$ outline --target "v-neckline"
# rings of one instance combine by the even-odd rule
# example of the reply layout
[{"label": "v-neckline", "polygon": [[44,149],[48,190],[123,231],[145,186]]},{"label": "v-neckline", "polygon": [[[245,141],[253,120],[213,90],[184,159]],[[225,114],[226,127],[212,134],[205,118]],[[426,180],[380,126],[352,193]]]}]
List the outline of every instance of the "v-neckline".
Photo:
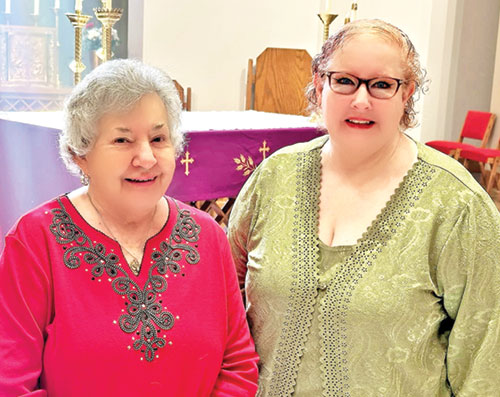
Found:
[{"label": "v-neckline", "polygon": [[[402,191],[408,180],[410,180],[418,165],[421,160],[421,151],[419,143],[415,141],[410,137],[406,135],[411,141],[415,143],[417,151],[416,155],[416,159],[411,166],[406,172],[393,192],[377,214],[371,221],[368,226],[361,235],[353,244],[341,244],[331,245],[326,243],[319,238],[319,207],[320,203],[318,195],[318,198],[316,209],[317,219],[318,220],[316,234],[318,241],[329,247],[340,247],[344,246],[355,247],[360,245],[364,239],[371,235],[376,228],[379,222],[384,216],[392,202],[397,199],[401,191]],[[318,190],[320,193],[321,189],[322,168],[321,159],[321,151],[324,145],[328,142],[329,138],[323,142],[323,144],[316,148],[316,164],[318,164],[319,170],[318,174],[320,179],[317,182]]]},{"label": "v-neckline", "polygon": [[169,199],[168,197],[164,196],[170,211],[165,222],[158,232],[148,238],[145,242],[141,260],[139,261],[140,265],[138,274],[136,275],[132,270],[125,254],[125,251],[117,240],[92,225],[85,219],[68,196],[68,193],[61,196],[63,206],[64,205],[68,204],[69,208],[72,212],[71,217],[75,216],[79,218],[77,223],[73,220],[76,224],[83,224],[86,228],[99,235],[113,244],[119,247],[120,256],[127,266],[127,269],[123,268],[123,269],[128,275],[130,277],[140,278],[142,274],[146,273],[148,272],[142,270],[147,266],[147,261],[146,254],[149,243],[164,231],[173,220],[175,222],[175,216],[172,216],[173,209],[177,212],[176,204],[172,203],[173,199]]}]

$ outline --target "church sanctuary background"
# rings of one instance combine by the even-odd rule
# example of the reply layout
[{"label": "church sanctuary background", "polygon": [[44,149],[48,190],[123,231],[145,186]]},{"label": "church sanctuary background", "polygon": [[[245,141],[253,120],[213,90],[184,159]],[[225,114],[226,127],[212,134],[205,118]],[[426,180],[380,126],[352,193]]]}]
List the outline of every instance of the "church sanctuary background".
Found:
[{"label": "church sanctuary background", "polygon": [[[442,139],[457,141],[467,110],[488,111],[500,116],[500,0],[257,0],[248,1],[220,0],[0,0],[0,165],[2,172],[0,179],[0,250],[3,244],[3,236],[21,214],[40,203],[77,186],[79,180],[65,171],[57,152],[57,133],[62,127],[61,110],[64,99],[73,86],[75,78],[75,30],[66,14],[75,12],[75,7],[91,18],[81,26],[81,79],[102,61],[101,24],[93,10],[97,8],[115,8],[123,10],[111,31],[110,45],[112,58],[135,58],[165,70],[181,85],[185,100],[184,125],[191,143],[178,161],[173,187],[187,185],[182,178],[197,178],[205,183],[205,189],[195,184],[192,196],[173,195],[181,200],[205,206],[221,224],[225,224],[238,189],[259,162],[283,145],[313,138],[319,132],[305,113],[285,114],[249,112],[248,97],[255,94],[247,83],[259,55],[268,48],[300,50],[305,59],[318,53],[324,40],[324,26],[317,14],[324,13],[337,15],[329,27],[330,33],[342,26],[347,19],[380,18],[400,27],[413,41],[427,70],[428,90],[417,103],[419,125],[407,133],[420,142]],[[204,169],[194,147],[209,148],[219,153],[231,147],[229,140],[235,145],[234,154],[228,154],[232,174],[226,177],[211,161]],[[255,131],[254,147],[238,141],[236,132],[249,128]],[[488,146],[496,147],[500,137],[500,123],[496,122]],[[217,182],[236,180],[230,191],[215,189]],[[285,138],[274,133],[283,128],[290,129]],[[223,192],[230,201],[217,202]],[[306,61],[305,73],[311,75]],[[222,131],[219,136],[212,131]]]}]

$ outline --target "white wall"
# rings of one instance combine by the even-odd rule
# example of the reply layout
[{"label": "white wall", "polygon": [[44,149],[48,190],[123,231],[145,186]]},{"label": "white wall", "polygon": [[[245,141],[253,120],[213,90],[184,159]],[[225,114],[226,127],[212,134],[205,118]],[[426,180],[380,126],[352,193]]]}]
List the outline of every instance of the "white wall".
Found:
[{"label": "white wall", "polygon": [[454,96],[455,85],[450,83],[456,74],[455,60],[458,42],[454,41],[456,22],[457,6],[456,1],[443,0],[434,2],[431,10],[431,14],[426,25],[429,26],[428,49],[424,59],[422,59],[427,71],[428,91],[423,97],[421,108],[421,141],[424,142],[435,139],[457,140],[452,135],[452,129],[448,127],[447,119],[451,116],[448,111],[448,98]]},{"label": "white wall", "polygon": [[462,11],[457,18],[457,27],[455,37],[459,44],[456,56],[456,74],[452,83],[455,87],[455,95],[450,96],[450,112],[454,117],[448,122],[452,129],[452,137],[457,138],[463,123],[467,110],[477,110],[488,111],[490,108],[496,49],[496,40],[498,29],[498,20],[500,9],[500,0],[481,1],[473,0],[463,0]]},{"label": "white wall", "polygon": [[[496,59],[495,63],[494,76],[492,86],[492,93],[491,98],[490,111],[497,115],[497,120],[490,141],[490,147],[497,147],[500,139],[500,28],[497,35],[496,52]],[[499,23],[500,26],[500,20]]]},{"label": "white wall", "polygon": [[210,1],[146,0],[144,4],[145,27],[143,41],[144,45],[143,60],[166,70],[185,87],[192,86],[192,110],[244,110],[244,99],[247,63],[249,58],[254,58],[267,47],[304,48],[312,55],[319,49],[321,29],[319,18],[315,15],[320,7],[320,0],[254,0],[250,1],[216,0]]},{"label": "white wall", "polygon": [[[322,45],[322,25],[316,14],[324,7],[325,0],[259,0],[245,1],[223,0],[129,0],[130,7],[129,30],[143,39],[130,40],[129,54],[166,70],[185,87],[189,86],[193,89],[192,110],[243,110],[245,106],[245,89],[248,58],[254,58],[267,47],[304,48],[314,57]],[[417,105],[421,124],[409,134],[423,141],[441,138],[456,139],[455,124],[463,121],[462,109],[478,102],[489,102],[491,91],[484,92],[484,87],[493,76],[484,76],[477,94],[472,97],[466,93],[459,101],[454,99],[459,71],[476,77],[478,72],[467,68],[467,62],[456,58],[477,57],[477,53],[490,51],[492,41],[496,43],[496,25],[485,30],[481,26],[485,13],[498,13],[499,0],[476,1],[472,0],[358,0],[358,18],[381,18],[400,27],[409,35],[421,56],[422,64],[426,66],[431,80],[428,93],[421,98]],[[332,10],[340,16],[331,24],[331,32],[341,26],[353,0],[334,0]],[[469,19],[472,25],[467,28],[467,35],[459,34]],[[136,20],[143,12],[143,26]],[[483,44],[474,46],[475,39],[480,39]],[[474,9],[479,9],[479,13],[471,18]],[[474,39],[468,39],[474,31]],[[134,7],[141,9],[132,13]],[[493,29],[494,38],[489,37]]]}]

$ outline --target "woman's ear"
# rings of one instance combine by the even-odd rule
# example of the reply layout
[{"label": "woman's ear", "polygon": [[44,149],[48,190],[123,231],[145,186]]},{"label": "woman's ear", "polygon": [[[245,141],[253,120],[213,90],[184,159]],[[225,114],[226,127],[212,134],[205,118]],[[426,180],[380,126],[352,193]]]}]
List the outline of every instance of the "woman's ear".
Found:
[{"label": "woman's ear", "polygon": [[88,171],[87,160],[85,156],[80,156],[72,152],[73,160],[78,166],[81,170],[83,174],[88,175]]},{"label": "woman's ear", "polygon": [[406,104],[406,103],[410,97],[414,94],[415,90],[415,83],[414,81],[410,81],[410,82],[402,87],[404,88],[403,91],[402,98],[404,103]]},{"label": "woman's ear", "polygon": [[315,87],[316,98],[316,102],[317,106],[321,106],[322,96],[323,86],[324,82],[323,78],[318,74],[320,73],[314,73],[313,83]]}]

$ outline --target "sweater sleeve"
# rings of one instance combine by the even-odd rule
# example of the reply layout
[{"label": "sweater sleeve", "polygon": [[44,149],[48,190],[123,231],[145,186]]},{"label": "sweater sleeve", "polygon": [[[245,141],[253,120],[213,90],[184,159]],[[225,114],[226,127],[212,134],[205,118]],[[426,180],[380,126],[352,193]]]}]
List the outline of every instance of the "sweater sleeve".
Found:
[{"label": "sweater sleeve", "polygon": [[500,247],[498,239],[500,235],[500,217],[498,211],[490,201],[476,196],[463,212],[452,230],[439,258],[438,271],[439,287],[442,291],[444,308],[453,322],[448,338],[447,362],[448,378],[453,394],[459,397],[486,396],[499,395],[500,385]]},{"label": "sweater sleeve", "polygon": [[51,315],[51,280],[49,266],[44,261],[47,255],[37,253],[30,246],[30,240],[27,233],[21,233],[18,229],[6,237],[4,250],[0,258],[0,327],[0,393],[3,397],[24,395],[35,396],[45,396],[47,392],[39,389],[39,379],[42,369],[44,344],[46,335],[45,330],[50,321]]},{"label": "sweater sleeve", "polygon": [[236,274],[228,243],[226,238],[221,230],[222,235],[219,241],[222,251],[221,259],[223,262],[224,273],[226,285],[227,303],[227,334],[223,360],[220,372],[213,391],[212,396],[254,396],[257,390],[258,372],[257,366],[258,358],[252,338],[250,334],[242,299],[238,286]]},{"label": "sweater sleeve", "polygon": [[228,237],[232,254],[234,260],[240,289],[243,295],[245,287],[245,279],[247,270],[248,250],[247,244],[251,231],[253,225],[253,221],[257,211],[258,195],[255,188],[259,179],[262,166],[259,166],[249,178],[241,190],[232,209],[228,229]]}]

